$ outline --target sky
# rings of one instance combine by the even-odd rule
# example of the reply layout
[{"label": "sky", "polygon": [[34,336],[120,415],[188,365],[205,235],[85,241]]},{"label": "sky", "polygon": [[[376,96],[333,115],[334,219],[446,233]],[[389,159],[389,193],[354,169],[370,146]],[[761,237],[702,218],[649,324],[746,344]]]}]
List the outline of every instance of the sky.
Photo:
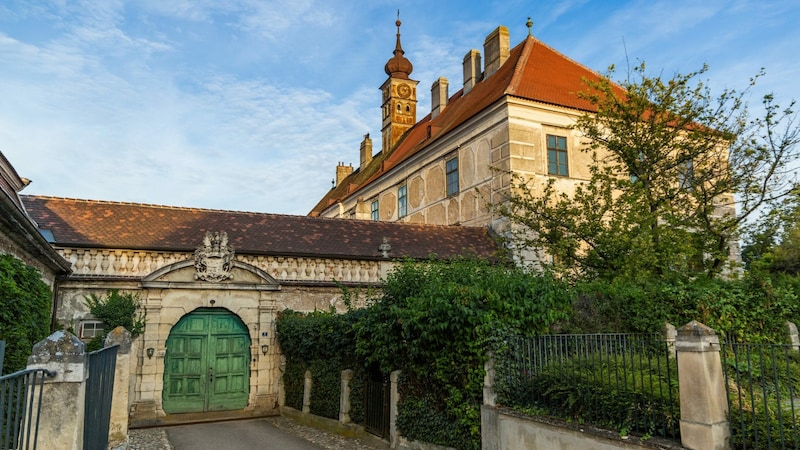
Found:
[{"label": "sky", "polygon": [[286,214],[306,214],[331,187],[337,162],[358,164],[360,142],[367,132],[380,149],[380,86],[387,78],[383,67],[394,51],[397,13],[400,7],[402,45],[414,67],[411,78],[420,81],[418,119],[430,110],[430,85],[440,76],[449,79],[451,95],[462,86],[462,58],[471,48],[482,50],[485,37],[500,24],[509,28],[512,48],[526,37],[528,16],[533,20],[533,35],[565,55],[601,73],[614,64],[621,79],[629,66],[645,61],[649,73],[669,76],[710,66],[705,76],[714,92],[727,88],[745,89],[750,78],[764,68],[749,101],[756,112],[762,95],[773,92],[782,106],[800,97],[800,0],[704,0],[426,1],[292,0],[4,0],[0,5],[0,149],[21,177],[33,180],[23,194]]}]

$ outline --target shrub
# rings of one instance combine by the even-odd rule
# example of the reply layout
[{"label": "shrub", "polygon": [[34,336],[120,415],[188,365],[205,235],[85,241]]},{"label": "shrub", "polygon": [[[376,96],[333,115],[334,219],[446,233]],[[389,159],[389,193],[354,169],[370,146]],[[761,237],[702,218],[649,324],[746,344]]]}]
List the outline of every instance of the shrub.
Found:
[{"label": "shrub", "polygon": [[[115,289],[107,290],[105,298],[94,294],[83,297],[93,316],[104,323],[106,332],[119,326],[123,327],[131,333],[131,337],[135,338],[143,333],[146,322],[145,313],[141,306],[138,294],[134,293],[121,293]],[[106,333],[94,338],[87,346],[87,352],[101,348]]]},{"label": "shrub", "polygon": [[50,316],[52,305],[52,295],[50,289],[42,280],[39,272],[10,255],[0,255],[0,340],[6,340],[6,348],[2,373],[10,373],[24,368],[34,344],[48,336],[50,329]]}]

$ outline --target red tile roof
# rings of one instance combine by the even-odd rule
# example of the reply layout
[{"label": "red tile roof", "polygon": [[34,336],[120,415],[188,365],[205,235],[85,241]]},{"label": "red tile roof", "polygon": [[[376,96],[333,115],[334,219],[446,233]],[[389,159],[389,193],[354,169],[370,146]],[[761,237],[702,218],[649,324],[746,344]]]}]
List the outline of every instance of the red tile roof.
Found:
[{"label": "red tile roof", "polygon": [[444,259],[467,254],[491,259],[499,248],[486,228],[425,225],[325,218],[189,208],[35,196],[22,196],[22,202],[41,228],[53,231],[55,246],[174,251],[192,251],[199,246],[206,231],[227,231],[230,244],[237,253],[290,256],[329,257],[352,259],[380,259],[381,255],[378,249],[385,237],[391,246],[390,258],[426,258],[433,254]]},{"label": "red tile roof", "polygon": [[[325,195],[309,214],[313,216],[318,215],[327,207],[346,198],[375,180],[395,166],[427,148],[431,143],[451,132],[475,115],[504,97],[508,96],[590,112],[597,110],[588,100],[579,98],[578,93],[587,90],[584,79],[598,80],[600,75],[563,55],[532,36],[528,37],[511,50],[508,58],[492,76],[477,83],[467,95],[461,89],[449,99],[446,107],[435,120],[428,115],[407,131],[395,147],[385,154],[379,153],[364,170],[357,170]],[[620,96],[624,94],[622,88],[617,87]]]}]

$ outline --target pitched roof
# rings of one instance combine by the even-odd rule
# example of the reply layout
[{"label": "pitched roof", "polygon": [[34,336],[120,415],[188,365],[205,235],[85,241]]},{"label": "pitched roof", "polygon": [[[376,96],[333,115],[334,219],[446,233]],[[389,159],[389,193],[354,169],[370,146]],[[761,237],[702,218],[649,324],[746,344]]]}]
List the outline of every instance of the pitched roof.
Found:
[{"label": "pitched roof", "polygon": [[[309,214],[315,216],[331,205],[348,197],[407,159],[429,147],[431,143],[451,132],[477,114],[503,98],[509,96],[589,112],[597,111],[592,103],[578,96],[579,92],[586,90],[585,80],[598,80],[600,75],[565,56],[532,36],[528,37],[511,50],[508,58],[493,75],[477,83],[468,94],[464,95],[462,89],[455,93],[439,116],[432,120],[430,113],[407,131],[395,147],[389,151],[377,154],[370,164],[360,170],[355,171],[327,193],[313,208]],[[619,93],[623,94],[622,88],[615,87]]]},{"label": "pitched roof", "polygon": [[444,259],[467,254],[491,259],[499,248],[486,228],[425,225],[311,217],[234,211],[201,209],[36,196],[22,196],[22,200],[31,215],[41,227],[53,232],[55,246],[173,251],[192,251],[199,246],[206,231],[227,231],[230,244],[237,253],[290,256],[329,257],[351,259],[381,259],[380,245],[385,237],[391,246],[390,258],[427,258],[433,254]]}]

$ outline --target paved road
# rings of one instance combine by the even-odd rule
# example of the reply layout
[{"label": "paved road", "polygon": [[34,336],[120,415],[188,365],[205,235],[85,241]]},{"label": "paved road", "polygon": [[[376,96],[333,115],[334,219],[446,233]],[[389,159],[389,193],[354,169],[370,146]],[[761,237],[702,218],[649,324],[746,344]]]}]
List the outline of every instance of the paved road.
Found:
[{"label": "paved road", "polygon": [[177,426],[166,428],[167,435],[175,450],[311,450],[319,450],[323,448],[304,439],[287,433],[265,419],[245,420],[207,423]]}]

